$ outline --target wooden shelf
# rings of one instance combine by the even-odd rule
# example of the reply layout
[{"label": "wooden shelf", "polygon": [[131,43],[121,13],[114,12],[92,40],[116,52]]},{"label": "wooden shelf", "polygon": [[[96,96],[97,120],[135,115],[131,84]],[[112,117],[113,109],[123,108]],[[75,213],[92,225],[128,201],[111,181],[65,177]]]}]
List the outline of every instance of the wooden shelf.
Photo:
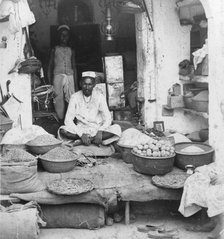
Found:
[{"label": "wooden shelf", "polygon": [[195,115],[200,116],[206,119],[210,118],[209,117],[208,113],[204,112],[200,112],[190,109],[184,108],[184,112],[187,113]]},{"label": "wooden shelf", "polygon": [[179,80],[186,81],[188,83],[200,82],[201,83],[208,83],[208,76],[202,76],[198,75],[186,76],[179,75]]}]

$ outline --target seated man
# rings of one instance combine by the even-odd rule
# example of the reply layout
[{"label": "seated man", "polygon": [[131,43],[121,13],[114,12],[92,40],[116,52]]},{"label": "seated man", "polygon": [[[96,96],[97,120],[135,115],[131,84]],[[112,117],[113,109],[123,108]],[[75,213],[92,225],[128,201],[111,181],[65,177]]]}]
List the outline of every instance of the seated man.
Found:
[{"label": "seated man", "polygon": [[197,226],[187,229],[195,231],[208,231],[214,229],[207,238],[214,239],[224,239],[224,165],[219,165],[216,163],[211,163],[211,164],[203,166],[197,168],[194,174],[189,177],[185,182],[184,189],[180,205],[179,210],[185,217],[189,217],[197,212],[202,208],[207,208],[207,212],[208,216],[212,219],[209,223],[201,226]]},{"label": "seated man", "polygon": [[105,96],[101,92],[94,89],[95,83],[95,72],[83,72],[81,82],[81,90],[73,94],[70,99],[64,123],[66,124],[59,128],[58,135],[60,139],[66,138],[71,140],[75,140],[80,139],[84,145],[89,145],[92,143],[98,145],[102,144],[106,145],[118,140],[121,134],[121,129],[119,125],[111,125],[112,121],[110,112],[107,105]]}]

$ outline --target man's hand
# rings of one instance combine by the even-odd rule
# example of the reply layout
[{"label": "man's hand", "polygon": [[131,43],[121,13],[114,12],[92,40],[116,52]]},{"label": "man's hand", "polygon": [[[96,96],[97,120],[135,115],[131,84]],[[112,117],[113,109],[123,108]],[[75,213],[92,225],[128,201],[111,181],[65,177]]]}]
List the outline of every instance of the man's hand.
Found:
[{"label": "man's hand", "polygon": [[93,143],[97,145],[100,145],[102,142],[102,131],[98,131],[96,135],[93,140]]},{"label": "man's hand", "polygon": [[89,135],[87,134],[83,134],[81,137],[81,139],[84,145],[88,145],[87,146],[91,144],[91,139]]}]

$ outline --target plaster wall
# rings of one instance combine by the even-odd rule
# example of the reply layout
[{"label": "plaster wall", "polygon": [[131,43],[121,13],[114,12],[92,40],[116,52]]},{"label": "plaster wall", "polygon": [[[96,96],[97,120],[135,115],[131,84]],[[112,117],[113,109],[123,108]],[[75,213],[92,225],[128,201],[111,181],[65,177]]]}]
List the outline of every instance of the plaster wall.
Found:
[{"label": "plaster wall", "polygon": [[[31,96],[31,91],[30,76],[26,74],[22,74],[14,73],[9,75],[8,72],[12,69],[15,64],[16,60],[21,57],[23,58],[23,49],[25,41],[25,35],[22,34],[22,30],[14,35],[9,32],[8,27],[9,22],[0,23],[0,40],[3,36],[7,36],[7,48],[0,48],[0,82],[4,95],[8,94],[7,93],[6,88],[6,83],[8,79],[12,82],[9,86],[10,93],[13,93],[19,100],[23,102],[21,105],[20,111],[21,115],[22,127],[28,127],[32,125],[32,119]],[[15,127],[19,122],[14,122]],[[3,99],[0,99],[0,103],[1,101]]]},{"label": "plaster wall", "polygon": [[224,59],[224,4],[223,0],[216,0],[214,5],[214,1],[210,0],[201,0],[206,10],[206,15],[208,19],[208,34],[209,68],[209,116],[210,114],[209,123],[209,142],[215,150],[215,159],[218,163],[222,163],[222,166],[224,166],[224,149],[223,145],[224,125],[224,94],[223,96],[224,88],[224,69],[223,65]]},{"label": "plaster wall", "polygon": [[[154,60],[152,57],[147,61],[155,61],[154,69],[154,73],[149,73],[148,77],[144,79],[143,84],[139,82],[142,85],[145,92],[145,104],[144,108],[145,112],[144,114],[146,126],[152,127],[153,121],[164,121],[166,129],[171,129],[183,133],[189,133],[204,128],[208,128],[208,123],[206,119],[194,115],[184,114],[183,110],[174,110],[174,116],[170,117],[162,117],[162,106],[167,104],[168,89],[175,83],[180,83],[178,75],[178,65],[181,61],[190,57],[190,31],[191,27],[187,26],[180,26],[179,19],[176,9],[176,0],[167,1],[165,0],[152,0],[153,18],[152,16],[153,22],[154,32],[150,34],[150,38],[144,40],[146,46],[150,41],[154,40],[154,48],[148,48],[150,52],[154,51]],[[149,104],[148,99],[153,95],[150,92],[146,93],[146,88],[150,86],[148,84],[149,78],[153,74],[155,78],[155,96],[156,102]],[[149,65],[145,65],[145,68],[152,67]],[[148,28],[148,22],[144,27]],[[141,35],[146,33],[137,33]],[[150,53],[145,57],[149,57]],[[155,107],[151,107],[153,103]],[[139,51],[143,50],[138,48]]]}]

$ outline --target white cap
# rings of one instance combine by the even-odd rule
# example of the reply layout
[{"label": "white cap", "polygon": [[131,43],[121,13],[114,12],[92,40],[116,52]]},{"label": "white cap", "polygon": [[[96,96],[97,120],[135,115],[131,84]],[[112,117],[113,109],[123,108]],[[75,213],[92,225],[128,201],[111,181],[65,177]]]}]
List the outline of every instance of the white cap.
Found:
[{"label": "white cap", "polygon": [[66,30],[70,31],[70,27],[67,25],[61,25],[57,28],[57,32],[58,31],[62,29],[68,29]]},{"label": "white cap", "polygon": [[89,77],[96,78],[96,73],[93,71],[87,71],[82,73],[82,77]]}]

